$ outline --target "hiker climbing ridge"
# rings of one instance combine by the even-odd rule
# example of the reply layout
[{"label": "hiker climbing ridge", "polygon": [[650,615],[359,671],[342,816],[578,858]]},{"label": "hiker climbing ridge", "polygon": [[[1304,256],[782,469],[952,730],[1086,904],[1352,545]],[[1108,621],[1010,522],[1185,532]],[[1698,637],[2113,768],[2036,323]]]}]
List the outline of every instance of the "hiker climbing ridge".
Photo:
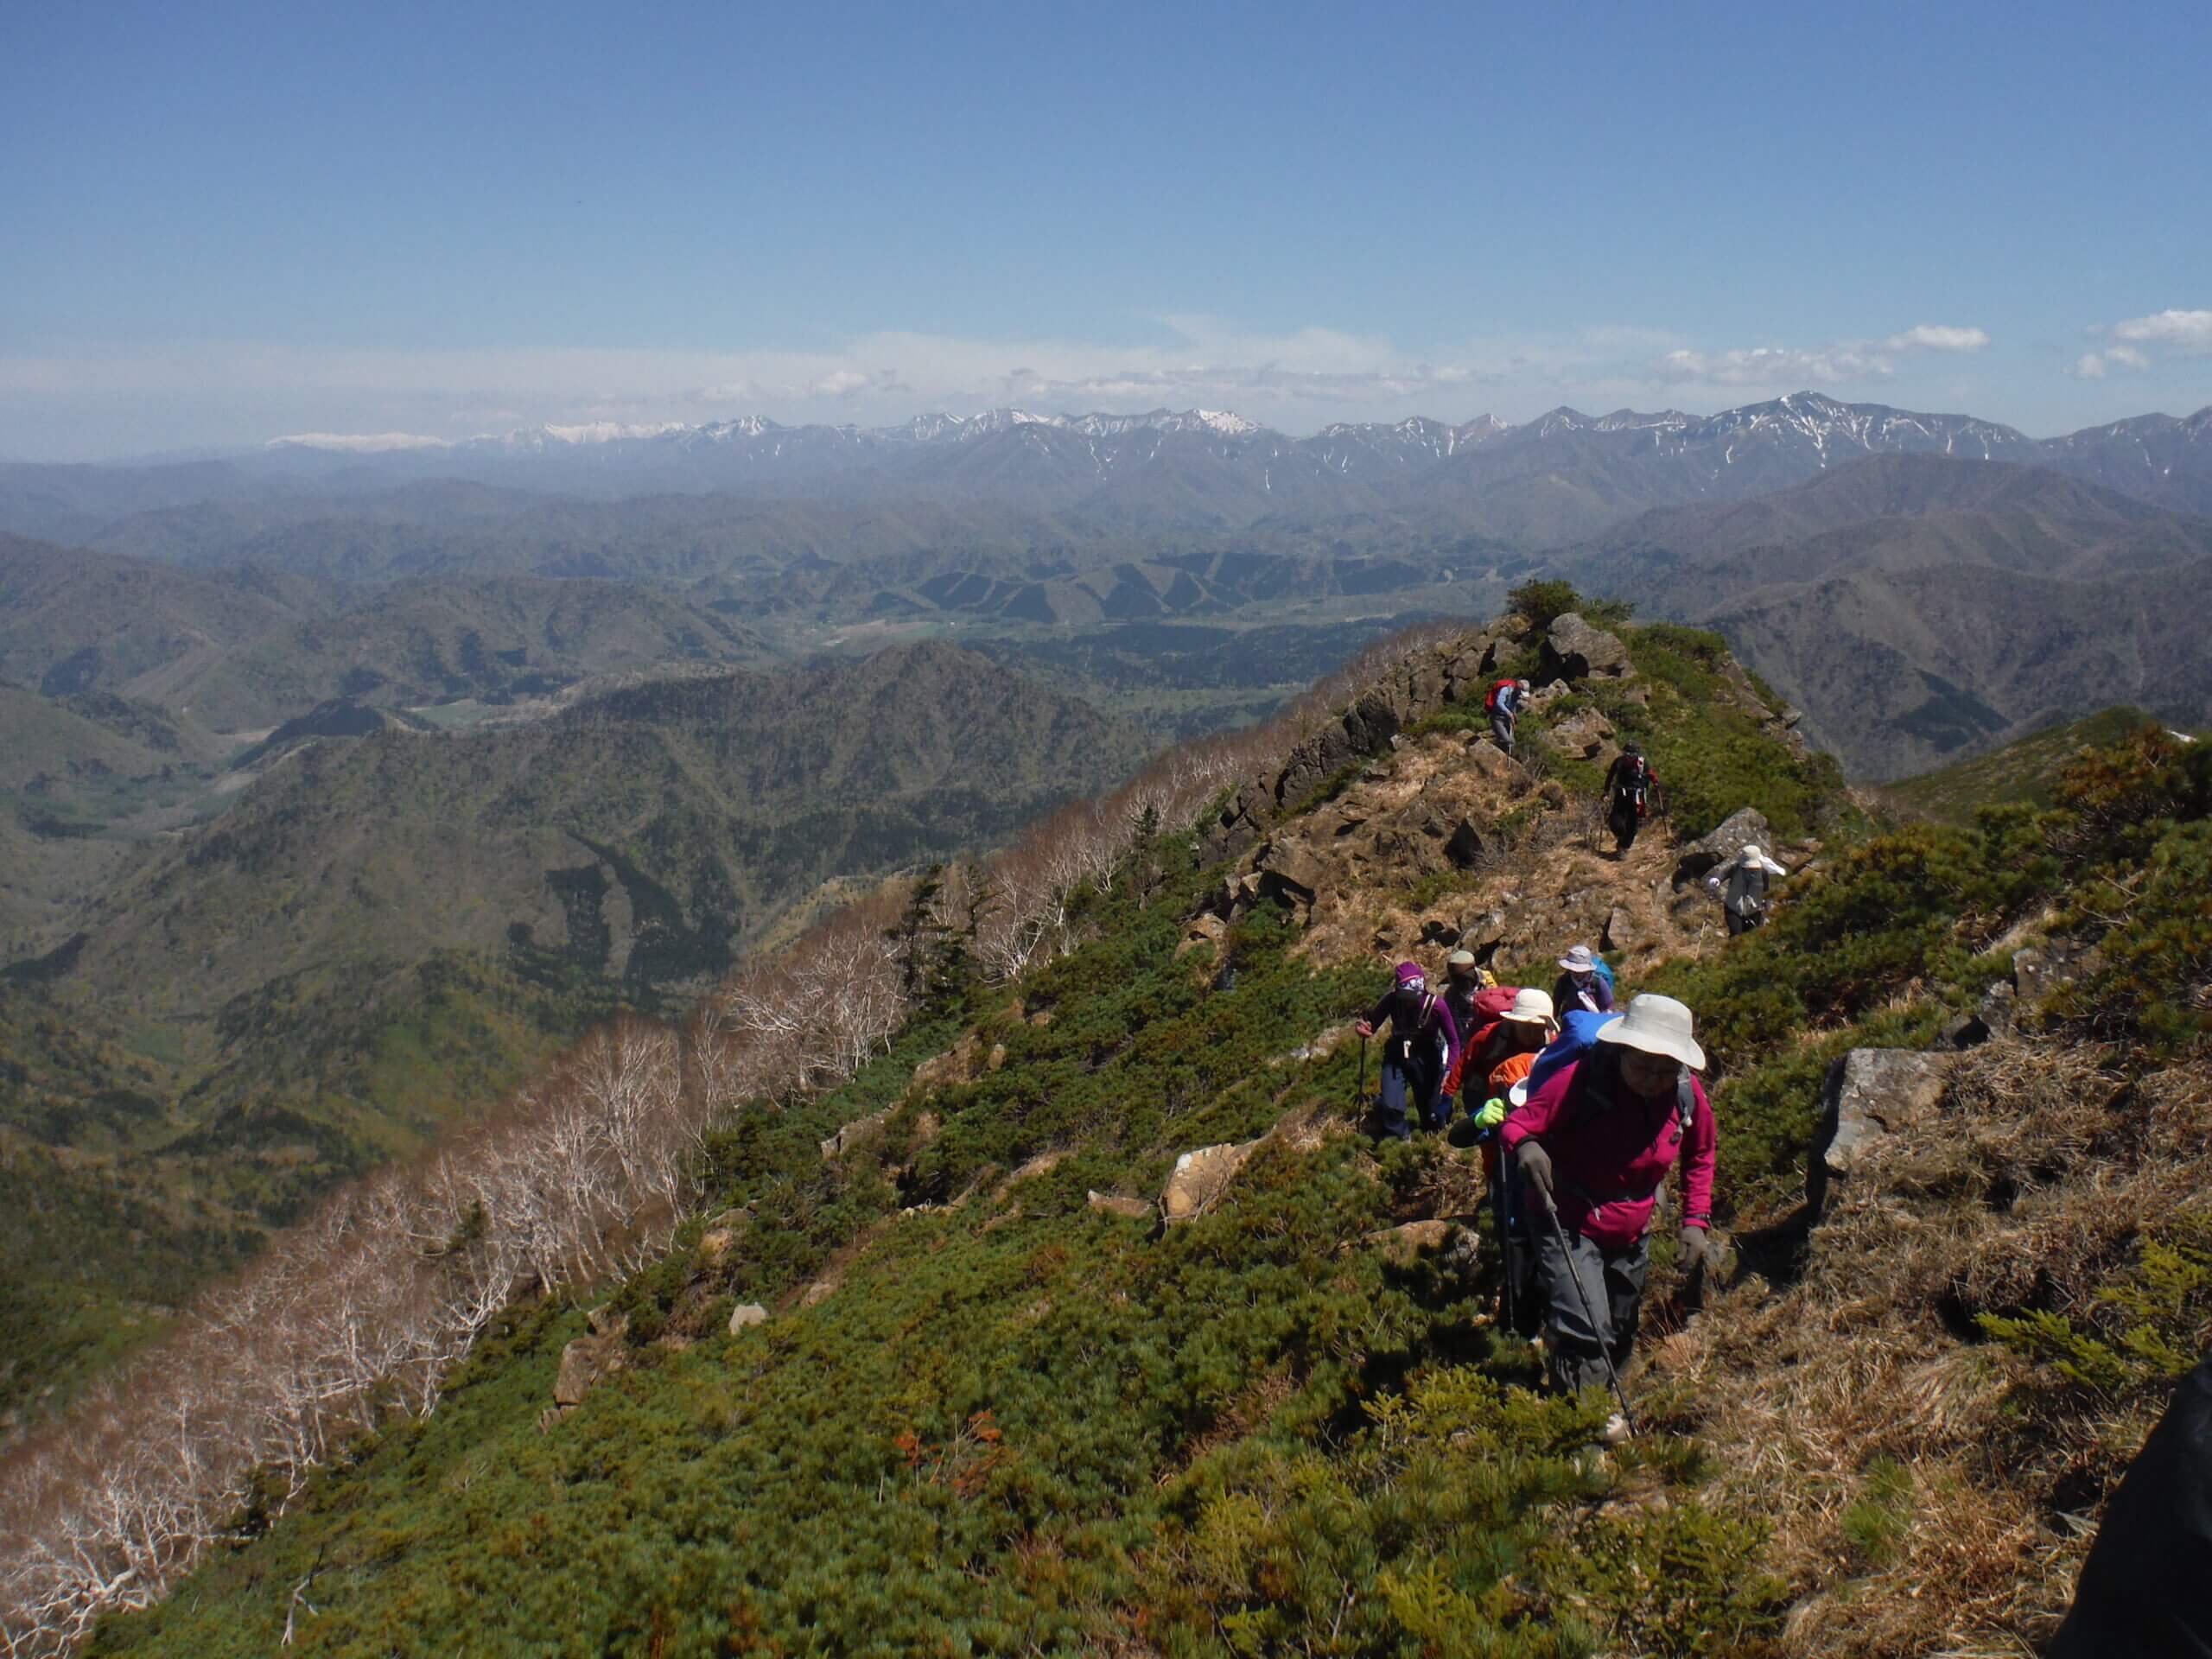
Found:
[{"label": "hiker climbing ridge", "polygon": [[1505,1117],[1499,1135],[1517,1166],[1530,1207],[1548,1220],[1535,1237],[1536,1277],[1545,1304],[1552,1382],[1563,1391],[1609,1384],[1622,1408],[1607,1427],[1608,1440],[1625,1439],[1630,1427],[1619,1376],[1632,1354],[1649,1267],[1649,1233],[1666,1176],[1679,1160],[1684,1170],[1680,1264],[1691,1271],[1707,1262],[1717,1137],[1714,1118],[1697,1073],[1705,1066],[1705,1054],[1694,1039],[1692,1011],[1675,999],[1648,994],[1634,998],[1625,1016],[1603,1024],[1589,1052],[1557,1071]]},{"label": "hiker climbing ridge", "polygon": [[1623,858],[1631,849],[1642,824],[1652,807],[1658,787],[1657,778],[1636,741],[1627,742],[1609,769],[1601,791],[1608,825],[1615,838],[1615,859]]},{"label": "hiker climbing ridge", "polygon": [[1768,918],[1767,906],[1770,878],[1786,876],[1786,870],[1756,843],[1745,843],[1739,851],[1709,874],[1706,880],[1708,889],[1721,895],[1729,935],[1732,937],[1763,926]]},{"label": "hiker climbing ridge", "polygon": [[1393,985],[1357,1024],[1362,1039],[1372,1038],[1385,1022],[1390,1027],[1390,1038],[1384,1050],[1380,1078],[1380,1124],[1382,1132],[1395,1139],[1409,1139],[1415,1125],[1432,1129],[1443,1128],[1443,1084],[1459,1057],[1459,1033],[1445,999],[1429,989],[1425,971],[1417,962],[1405,961],[1397,965]]},{"label": "hiker climbing ridge", "polygon": [[1526,678],[1503,678],[1494,683],[1484,702],[1495,740],[1508,756],[1515,753],[1516,720],[1533,688]]}]

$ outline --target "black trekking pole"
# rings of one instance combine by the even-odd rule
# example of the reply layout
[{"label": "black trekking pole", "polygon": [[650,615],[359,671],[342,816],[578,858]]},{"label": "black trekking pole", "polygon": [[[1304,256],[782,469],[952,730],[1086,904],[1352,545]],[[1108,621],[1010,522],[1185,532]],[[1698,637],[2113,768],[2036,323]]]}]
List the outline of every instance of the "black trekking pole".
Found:
[{"label": "black trekking pole", "polygon": [[1500,1145],[1497,1172],[1493,1182],[1499,1257],[1503,1269],[1503,1298],[1508,1332],[1518,1335],[1515,1289],[1515,1266],[1512,1255],[1508,1182],[1510,1178],[1510,1166],[1505,1152]]},{"label": "black trekking pole", "polygon": [[1368,1055],[1368,1038],[1363,1034],[1361,1038],[1359,1073],[1355,1098],[1355,1105],[1363,1111],[1365,1108],[1364,1078]]},{"label": "black trekking pole", "polygon": [[[1600,1329],[1586,1290],[1575,1268],[1571,1249],[1554,1205],[1546,1211],[1562,1255],[1563,1266],[1573,1283],[1590,1330],[1596,1334]],[[1635,1417],[1610,1353],[1610,1343],[1600,1338],[1599,1351],[1610,1387],[1619,1405],[1624,1424],[1631,1438],[1636,1433]]]}]

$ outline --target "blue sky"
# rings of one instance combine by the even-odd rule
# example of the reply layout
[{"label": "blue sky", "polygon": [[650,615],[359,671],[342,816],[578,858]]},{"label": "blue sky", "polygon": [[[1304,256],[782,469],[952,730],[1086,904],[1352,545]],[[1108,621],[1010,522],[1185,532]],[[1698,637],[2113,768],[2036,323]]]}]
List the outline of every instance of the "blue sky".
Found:
[{"label": "blue sky", "polygon": [[1555,404],[1714,409],[1807,385],[1854,399],[1975,412],[2047,434],[2143,410],[2212,404],[2211,7],[1799,9],[1030,5],[531,7],[13,6],[0,86],[0,456],[72,459],[234,443],[300,430],[462,435],[542,420],[895,419],[925,408],[1224,406],[1297,432],[1339,418],[1528,416]]}]

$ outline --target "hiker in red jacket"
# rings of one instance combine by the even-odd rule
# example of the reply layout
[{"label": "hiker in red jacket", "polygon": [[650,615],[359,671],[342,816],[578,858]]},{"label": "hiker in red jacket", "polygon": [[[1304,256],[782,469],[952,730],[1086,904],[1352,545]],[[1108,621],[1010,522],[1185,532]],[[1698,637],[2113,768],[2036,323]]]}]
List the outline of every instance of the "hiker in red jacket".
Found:
[{"label": "hiker in red jacket", "polygon": [[[1500,1137],[1516,1164],[1536,1220],[1537,1281],[1548,1305],[1551,1374],[1554,1387],[1566,1390],[1605,1385],[1632,1352],[1649,1263],[1648,1232],[1666,1174],[1679,1160],[1683,1167],[1681,1262],[1686,1271],[1709,1262],[1708,1239],[1717,1136],[1713,1115],[1695,1072],[1706,1064],[1688,1007],[1672,998],[1643,994],[1631,1001],[1627,1014],[1600,1027],[1591,1052],[1551,1077],[1503,1122]],[[1618,1419],[1606,1427],[1609,1440],[1625,1436],[1628,1425]]]}]

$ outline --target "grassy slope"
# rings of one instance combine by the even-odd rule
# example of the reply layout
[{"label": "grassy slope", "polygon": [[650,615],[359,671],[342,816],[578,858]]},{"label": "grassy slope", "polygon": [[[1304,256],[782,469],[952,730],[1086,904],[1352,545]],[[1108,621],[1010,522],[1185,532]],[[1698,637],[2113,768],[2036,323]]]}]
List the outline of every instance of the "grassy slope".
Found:
[{"label": "grassy slope", "polygon": [[[635,1366],[546,1434],[535,1423],[575,1313],[519,1310],[428,1424],[396,1422],[264,1540],[214,1561],[163,1608],[109,1625],[97,1652],[246,1654],[272,1644],[298,1580],[315,1573],[308,1652],[518,1651],[555,1630],[575,1652],[1149,1650],[1167,1654],[1332,1649],[1373,1654],[1770,1653],[1789,1595],[1871,1593],[1886,1533],[1920,1523],[1885,1466],[1853,1472],[1821,1503],[1850,1535],[1786,1586],[1764,1575],[1759,1500],[1707,1490],[1698,1444],[1656,1434],[1605,1465],[1570,1456],[1592,1408],[1529,1396],[1529,1353],[1498,1341],[1445,1261],[1393,1266],[1362,1236],[1395,1220],[1471,1206],[1474,1189],[1427,1148],[1369,1156],[1331,1126],[1347,1116],[1357,1051],[1300,1060],[1290,1051],[1364,999],[1364,974],[1313,975],[1288,957],[1286,920],[1262,912],[1231,940],[1241,977],[1224,993],[1173,946],[1205,876],[1186,874],[1141,912],[1124,883],[1092,907],[1096,940],[1024,988],[1049,1025],[983,1014],[1006,1063],[923,1102],[907,1078],[975,1011],[950,1008],[849,1087],[790,1109],[750,1107],[711,1147],[714,1191],[756,1218],[719,1265],[686,1249],[621,1288]],[[2171,933],[2174,898],[2204,880],[2212,780],[2201,763],[2123,755],[2055,815],[2001,814],[1972,832],[1916,827],[1838,854],[1763,933],[1652,981],[1693,1001],[1714,1060],[1725,1147],[1721,1217],[1768,1213],[1793,1190],[1825,1058],[1846,1045],[1910,1042],[2005,968],[1990,946],[2012,916],[2139,865],[2156,918],[2113,932],[2101,966],[2055,1012],[2065,1032],[2105,1032],[2150,1058],[2203,1043],[2202,1020],[2144,1025],[2142,993],[2212,956],[2212,931]],[[1084,1205],[1088,1188],[1153,1191],[1177,1149],[1253,1133],[1287,1115],[1313,1127],[1265,1147],[1216,1212],[1159,1242]],[[877,1137],[829,1166],[814,1144],[830,1127],[904,1101]],[[766,1328],[722,1334],[731,1301],[760,1298],[781,1310]],[[1916,1606],[1955,1610],[1979,1590],[1916,1578]],[[2085,1407],[2036,1393],[2045,1422],[2077,1425]],[[1047,1150],[1063,1160],[1009,1184],[1003,1173]],[[2212,1316],[2209,1274],[2177,1317]],[[818,1306],[792,1305],[815,1281],[836,1287]]]},{"label": "grassy slope", "polygon": [[1982,806],[2012,804],[2047,806],[2063,766],[2082,749],[2113,743],[2152,718],[2139,709],[2115,707],[2063,727],[2020,740],[1995,753],[1889,785],[1879,792],[1882,798],[1906,814],[1967,824]]}]

